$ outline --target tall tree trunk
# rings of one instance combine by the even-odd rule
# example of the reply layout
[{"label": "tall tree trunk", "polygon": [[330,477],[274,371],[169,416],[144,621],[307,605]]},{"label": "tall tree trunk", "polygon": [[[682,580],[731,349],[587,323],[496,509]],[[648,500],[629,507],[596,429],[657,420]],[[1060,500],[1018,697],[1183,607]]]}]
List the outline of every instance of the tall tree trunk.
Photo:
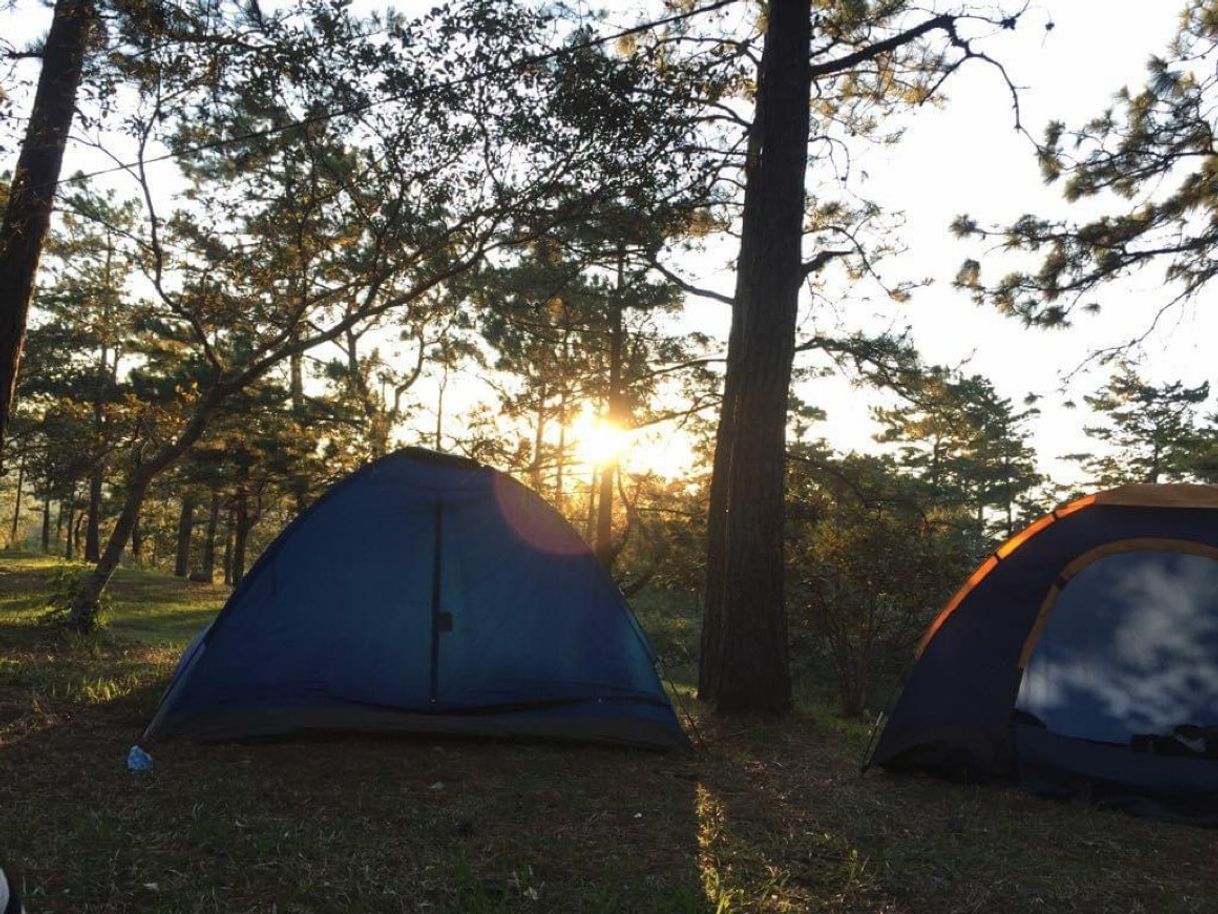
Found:
[{"label": "tall tree trunk", "polygon": [[196,505],[196,499],[193,493],[188,493],[182,497],[177,530],[174,575],[178,577],[186,577],[189,572],[189,566],[191,542],[194,523],[194,513]]},{"label": "tall tree trunk", "polygon": [[19,526],[25,469],[24,457],[19,464],[16,489],[14,509],[9,539],[9,547],[11,548],[15,546]]},{"label": "tall tree trunk", "polygon": [[[290,398],[297,428],[304,434],[305,412],[305,402],[303,388],[303,353],[295,353],[290,356],[289,366],[290,378]],[[304,474],[296,474],[291,481],[291,489],[296,512],[300,513],[305,510],[308,500],[308,485]],[[211,576],[210,580],[214,582],[215,554],[213,529],[209,536],[212,553],[211,564],[203,570]],[[292,344],[299,342],[299,331],[294,330],[292,334]],[[213,492],[213,498],[220,497]]]},{"label": "tall tree trunk", "polygon": [[[611,571],[618,551],[613,540],[613,518],[614,490],[618,469],[618,455],[614,453],[607,456],[601,466],[600,490],[594,551],[604,566]],[[610,316],[609,384],[607,395],[606,423],[619,433],[623,431],[622,361],[624,336],[622,307],[619,300],[613,304]],[[620,298],[623,291],[623,268],[619,259],[617,283],[617,291]]]},{"label": "tall tree trunk", "polygon": [[87,514],[84,557],[87,562],[96,563],[100,557],[100,531],[99,527],[103,480],[103,470],[99,462],[91,471],[89,486],[89,500]]},{"label": "tall tree trunk", "polygon": [[231,506],[226,513],[224,550],[223,557],[223,570],[224,584],[231,587],[234,583],[232,574],[233,566],[233,555],[234,521],[235,510]]},{"label": "tall tree trunk", "polygon": [[213,491],[211,495],[210,508],[203,547],[200,581],[213,584],[215,576],[216,557],[215,543],[221,507],[221,497],[218,491]]},{"label": "tall tree trunk", "polygon": [[23,143],[11,184],[0,232],[0,455],[3,449],[38,263],[49,224],[66,141],[71,127],[87,44],[96,13],[91,0],[56,0],[51,27],[43,51],[41,72]]},{"label": "tall tree trunk", "polygon": [[563,509],[564,489],[565,452],[566,448],[567,393],[564,385],[560,399],[558,418],[559,426],[559,435],[557,447],[555,471],[555,504],[560,513]]},{"label": "tall tree trunk", "polygon": [[596,497],[599,476],[598,469],[594,465],[589,483],[587,512],[585,520],[585,540],[590,543],[594,542],[596,516]]},{"label": "tall tree trunk", "polygon": [[801,254],[809,117],[811,19],[807,3],[800,0],[772,0],[759,74],[758,101],[755,123],[759,151],[748,162],[735,302],[742,322],[733,342],[740,355],[728,365],[737,375],[730,399],[724,399],[721,416],[732,422],[724,499],[723,563],[717,644],[701,661],[717,668],[706,680],[715,687],[706,694],[722,712],[783,713],[791,704],[784,586],[785,438],[799,291],[803,277]]},{"label": "tall tree trunk", "polygon": [[73,536],[75,515],[76,499],[75,485],[73,485],[68,503],[66,523],[66,535],[64,557],[69,560],[74,559],[75,545]]},{"label": "tall tree trunk", "polygon": [[530,482],[533,489],[538,492],[542,492],[543,476],[542,468],[543,460],[544,442],[547,414],[545,403],[548,391],[544,382],[538,394],[536,414],[535,418],[534,445],[532,464],[530,475]]},{"label": "tall tree trunk", "polygon": [[63,533],[65,517],[65,508],[66,500],[62,497],[58,499],[58,506],[56,514],[56,521],[55,540],[57,549],[63,538]]},{"label": "tall tree trunk", "polygon": [[85,523],[86,519],[86,514],[83,510],[78,513],[73,532],[73,541],[77,550],[80,550],[80,543],[82,535],[82,527]]},{"label": "tall tree trunk", "polygon": [[448,366],[446,361],[442,369],[442,378],[439,385],[438,390],[435,431],[434,434],[434,448],[437,452],[442,450],[442,440],[444,409],[444,399],[448,378]]},{"label": "tall tree trunk", "polygon": [[244,575],[248,537],[251,527],[248,499],[248,493],[243,489],[238,492],[235,501],[235,518],[234,543],[232,553],[232,564],[231,577],[234,587],[239,584]]},{"label": "tall tree trunk", "polygon": [[50,496],[48,493],[44,498],[42,523],[41,534],[41,553],[48,554],[50,550],[50,535],[51,501]]},{"label": "tall tree trunk", "polygon": [[[90,477],[88,519],[86,533],[85,560],[95,564],[100,556],[100,516],[104,469],[102,459],[102,444],[105,422],[104,403],[106,395],[108,371],[108,348],[103,344],[99,349],[96,370],[96,379],[93,402],[93,445],[96,449]],[[111,265],[113,257],[113,244],[111,236],[107,232],[107,252],[105,273],[107,293],[111,287]],[[103,308],[103,323],[108,326],[110,314],[108,293]]]}]

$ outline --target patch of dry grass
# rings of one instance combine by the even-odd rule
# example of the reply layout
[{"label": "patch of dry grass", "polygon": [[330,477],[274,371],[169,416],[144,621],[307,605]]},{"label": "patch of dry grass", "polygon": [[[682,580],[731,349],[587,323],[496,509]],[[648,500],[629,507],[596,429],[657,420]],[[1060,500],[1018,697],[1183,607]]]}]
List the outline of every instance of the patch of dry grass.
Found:
[{"label": "patch of dry grass", "polygon": [[[1218,908],[1213,880],[1218,834],[1039,800],[1013,790],[952,785],[926,779],[857,774],[860,732],[809,709],[780,724],[716,721],[695,709],[707,746],[690,756],[543,744],[366,737],[205,746],[176,743],[155,747],[156,769],[141,776],[125,771],[125,755],[149,717],[181,644],[224,594],[161,576],[130,572],[118,580],[112,629],[99,640],[66,639],[32,622],[50,566],[41,560],[0,558],[0,860],[24,882],[32,912],[277,912],[700,912],[1014,912],[1203,912]],[[653,603],[641,615],[663,655],[691,629],[687,614]],[[678,682],[689,673],[678,661]]]}]

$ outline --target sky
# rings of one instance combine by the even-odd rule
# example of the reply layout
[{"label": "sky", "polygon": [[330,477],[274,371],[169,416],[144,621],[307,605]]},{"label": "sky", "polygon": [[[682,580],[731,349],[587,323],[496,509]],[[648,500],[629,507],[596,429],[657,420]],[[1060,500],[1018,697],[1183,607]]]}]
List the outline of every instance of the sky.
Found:
[{"label": "sky", "polygon": [[[1031,425],[1042,468],[1064,483],[1076,481],[1078,468],[1057,458],[1090,447],[1081,427],[1091,419],[1080,396],[1101,387],[1109,370],[1100,367],[1078,374],[1063,390],[1063,378],[1084,361],[1091,351],[1141,336],[1158,306],[1166,301],[1161,272],[1154,267],[1126,283],[1113,283],[1094,297],[1103,308],[1099,316],[1079,316],[1073,329],[1035,331],[974,302],[967,293],[951,289],[951,281],[965,257],[977,257],[991,279],[1006,273],[1013,262],[988,252],[985,245],[952,237],[947,228],[954,217],[965,212],[985,225],[1002,224],[1025,212],[1081,216],[1089,210],[1064,204],[1056,187],[1045,186],[1028,140],[1016,134],[1008,91],[999,74],[981,63],[961,71],[947,87],[948,103],[940,109],[921,109],[912,116],[902,143],[866,161],[871,195],[906,213],[905,241],[909,250],[884,270],[894,278],[930,276],[935,285],[918,291],[899,313],[881,312],[866,321],[873,327],[907,324],[926,360],[949,365],[968,359],[966,369],[989,376],[1000,393],[1019,401],[1028,393],[1040,394],[1042,415]],[[1163,51],[1174,34],[1182,4],[1169,0],[1059,0],[1030,7],[1016,32],[992,47],[1019,88],[1023,123],[1037,138],[1051,119],[1077,125],[1103,112],[1122,85],[1141,86],[1150,54]],[[1174,312],[1141,348],[1145,375],[1154,380],[1215,381],[1212,351],[1218,320],[1204,292],[1201,299]],[[866,448],[873,428],[864,409],[855,407],[848,384],[818,382],[806,395],[829,411],[826,435],[839,448]],[[1079,409],[1063,405],[1073,398]]]},{"label": "sky", "polygon": [[[1064,404],[1100,387],[1107,374],[1102,368],[1076,374],[1067,386],[1062,379],[1094,350],[1141,335],[1164,296],[1159,273],[1149,270],[1127,283],[1110,285],[1096,298],[1104,308],[1098,317],[1081,316],[1073,328],[1055,331],[1029,330],[951,288],[951,280],[965,257],[979,257],[988,276],[1002,275],[1012,264],[974,242],[955,239],[947,229],[955,215],[967,213],[986,225],[1001,224],[1024,212],[1085,215],[1085,209],[1066,207],[1055,188],[1044,186],[1030,143],[1014,131],[1009,92],[997,73],[982,63],[965,66],[946,86],[947,104],[920,108],[906,119],[907,134],[899,145],[870,151],[855,161],[869,176],[863,190],[875,201],[905,214],[905,253],[886,262],[881,270],[888,282],[929,276],[934,282],[901,305],[885,302],[853,304],[840,315],[843,328],[877,331],[907,327],[927,362],[956,365],[990,378],[1000,393],[1020,402],[1027,393],[1039,393],[1042,413],[1031,425],[1042,469],[1063,483],[1077,482],[1079,470],[1059,456],[1089,448],[1082,428],[1090,419],[1085,408],[1071,409]],[[1043,0],[1026,11],[1017,30],[986,46],[1019,85],[1023,124],[1036,136],[1051,118],[1077,124],[1103,111],[1121,86],[1142,84],[1147,57],[1165,47],[1175,31],[1181,2],[1168,0]],[[1218,318],[1203,298],[1179,310],[1142,346],[1145,374],[1153,380],[1215,381],[1207,344],[1218,337]],[[828,411],[828,420],[815,430],[841,450],[875,448],[870,408],[879,399],[875,392],[855,390],[846,377],[829,377],[800,385],[800,397]],[[730,251],[722,247],[682,262],[683,273],[700,285],[731,291]],[[726,338],[728,315],[723,305],[690,300],[684,324]],[[19,0],[16,10],[0,14],[0,27],[35,34],[47,17],[46,8],[29,0]],[[674,470],[682,465],[682,445],[659,438],[646,444],[652,463],[664,459]],[[70,149],[64,170],[97,167],[96,155]],[[459,410],[482,386],[468,383],[464,399],[450,383],[448,398]],[[633,1],[611,15],[604,29],[635,19]],[[400,4],[408,13],[422,8],[414,1]]]}]

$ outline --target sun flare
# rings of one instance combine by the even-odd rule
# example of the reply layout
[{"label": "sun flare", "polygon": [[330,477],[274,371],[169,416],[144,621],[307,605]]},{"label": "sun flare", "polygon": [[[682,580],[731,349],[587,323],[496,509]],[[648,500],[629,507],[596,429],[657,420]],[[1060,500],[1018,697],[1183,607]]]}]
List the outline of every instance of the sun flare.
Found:
[{"label": "sun flare", "polygon": [[577,459],[585,465],[598,467],[617,461],[629,473],[653,473],[670,478],[682,477],[689,473],[693,458],[685,435],[663,435],[653,428],[648,430],[627,429],[593,414],[581,413],[568,427],[569,440],[574,441]]},{"label": "sun flare", "polygon": [[631,442],[631,433],[617,424],[591,414],[583,413],[573,422],[570,428],[572,435],[577,443],[576,452],[580,461],[586,464],[600,466],[620,459],[628,452]]}]

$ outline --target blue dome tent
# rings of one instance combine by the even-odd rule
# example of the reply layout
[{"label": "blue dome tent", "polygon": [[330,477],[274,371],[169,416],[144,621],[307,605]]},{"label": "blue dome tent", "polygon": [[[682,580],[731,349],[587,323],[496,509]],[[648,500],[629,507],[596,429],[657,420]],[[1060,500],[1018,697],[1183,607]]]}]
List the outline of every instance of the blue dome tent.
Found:
[{"label": "blue dome tent", "polygon": [[214,621],[196,637],[181,659],[144,739],[183,735],[202,740],[248,738],[319,730],[408,731],[589,740],[667,749],[688,746],[656,673],[655,656],[619,590],[574,529],[540,497],[506,475],[467,460],[408,448],[374,462],[337,484],[283,531],[244,578]]},{"label": "blue dome tent", "polygon": [[1218,816],[1218,487],[1197,484],[1130,485],[1082,498],[1039,520],[998,548],[973,574],[926,631],[904,688],[882,727],[868,763],[892,769],[913,769],[954,777],[1014,776],[1035,793],[1111,798],[1148,813]]}]

